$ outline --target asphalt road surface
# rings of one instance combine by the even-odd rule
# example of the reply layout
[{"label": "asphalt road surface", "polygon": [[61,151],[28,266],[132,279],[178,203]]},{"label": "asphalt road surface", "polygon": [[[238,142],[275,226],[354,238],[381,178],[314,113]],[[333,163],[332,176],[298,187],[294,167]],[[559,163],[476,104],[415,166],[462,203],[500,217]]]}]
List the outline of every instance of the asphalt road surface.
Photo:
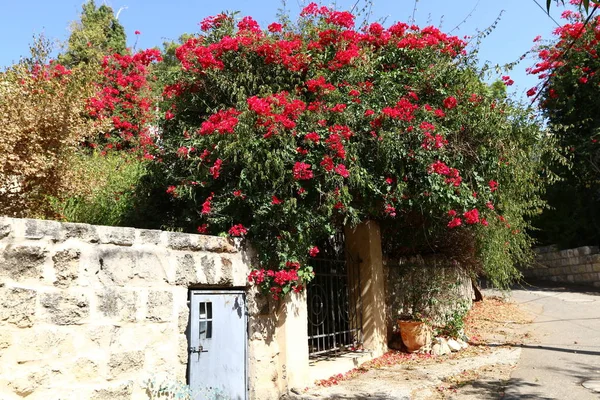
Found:
[{"label": "asphalt road surface", "polygon": [[545,287],[527,286],[514,289],[512,293],[513,300],[535,315],[531,328],[534,340],[532,344],[523,345],[520,359],[509,381],[502,399],[556,399],[575,400],[600,399],[600,291],[559,287]]}]

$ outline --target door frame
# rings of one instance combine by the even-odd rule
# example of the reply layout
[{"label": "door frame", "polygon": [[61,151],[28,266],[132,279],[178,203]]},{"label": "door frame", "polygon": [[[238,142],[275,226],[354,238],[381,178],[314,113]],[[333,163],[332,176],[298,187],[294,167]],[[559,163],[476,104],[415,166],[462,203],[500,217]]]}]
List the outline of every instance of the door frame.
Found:
[{"label": "door frame", "polygon": [[188,290],[188,302],[189,306],[188,315],[187,343],[187,352],[188,356],[187,367],[187,383],[191,388],[191,359],[190,352],[192,328],[192,300],[195,294],[204,295],[241,295],[243,300],[243,318],[245,319],[244,342],[245,353],[244,362],[244,380],[246,389],[245,392],[245,400],[249,399],[250,388],[249,375],[249,349],[248,345],[249,325],[249,318],[247,302],[247,293],[245,289],[241,288],[230,288],[223,289],[190,287]]}]

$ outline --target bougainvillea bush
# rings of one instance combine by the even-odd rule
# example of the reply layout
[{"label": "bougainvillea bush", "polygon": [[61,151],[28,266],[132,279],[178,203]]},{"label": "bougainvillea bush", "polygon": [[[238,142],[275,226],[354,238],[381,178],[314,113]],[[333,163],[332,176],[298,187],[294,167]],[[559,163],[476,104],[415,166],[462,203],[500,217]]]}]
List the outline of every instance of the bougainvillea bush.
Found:
[{"label": "bougainvillea bush", "polygon": [[[549,190],[549,203],[554,208],[545,213],[540,223],[544,241],[568,247],[595,244],[600,240],[600,96],[600,77],[597,73],[600,69],[600,16],[594,14],[584,15],[572,10],[563,11],[562,17],[565,23],[554,31],[557,39],[550,43],[541,44],[538,49],[539,62],[529,70],[541,79],[539,87],[530,89],[528,95],[538,97],[540,106],[551,130],[558,140],[560,146],[569,157],[572,169],[563,168],[560,172],[564,180]],[[574,5],[579,5],[580,1],[570,1]]]},{"label": "bougainvillea bush", "polygon": [[495,282],[503,285],[517,274],[513,263],[524,258],[529,244],[524,217],[540,207],[539,157],[531,156],[546,151],[537,123],[522,109],[503,99],[496,99],[480,77],[463,40],[433,28],[396,23],[387,27],[374,23],[357,30],[352,13],[333,10],[312,3],[303,10],[296,25],[273,23],[262,29],[250,16],[237,20],[223,13],[201,22],[202,33],[188,39],[175,52],[182,66],[164,90],[159,159],[172,178],[167,190],[185,211],[177,222],[182,229],[249,238],[261,256],[261,264],[248,278],[277,297],[292,290],[300,290],[312,274],[307,261],[321,252],[320,242],[346,225],[370,219],[383,223],[387,254],[392,257],[411,235],[425,238],[421,244],[412,244],[411,251],[441,252],[462,240],[463,259],[486,271]]}]

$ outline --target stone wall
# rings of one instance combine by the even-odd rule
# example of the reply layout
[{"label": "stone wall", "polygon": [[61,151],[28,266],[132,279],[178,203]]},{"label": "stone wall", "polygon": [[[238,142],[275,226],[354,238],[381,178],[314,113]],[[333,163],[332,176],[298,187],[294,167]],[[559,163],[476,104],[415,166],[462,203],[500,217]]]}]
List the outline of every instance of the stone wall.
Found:
[{"label": "stone wall", "polygon": [[[190,288],[246,288],[249,320],[249,378],[251,399],[276,399],[292,387],[306,384],[307,353],[305,297],[292,295],[285,304],[273,304],[247,287],[247,275],[250,263],[249,253],[225,238],[148,230],[96,226],[24,219],[0,218],[0,392],[2,400],[22,399],[148,399],[143,382],[147,379],[186,382],[187,356],[188,297]],[[285,367],[294,363],[295,372],[290,379]],[[287,324],[295,329],[280,329]]]},{"label": "stone wall", "polygon": [[404,314],[413,314],[413,308],[424,311],[425,316],[431,319],[434,324],[440,326],[444,325],[455,312],[466,312],[471,308],[474,295],[471,280],[468,274],[461,270],[458,265],[450,265],[442,259],[432,256],[426,257],[417,256],[395,260],[386,259],[384,265],[386,288],[386,298],[388,338],[390,338],[397,329],[397,319]]},{"label": "stone wall", "polygon": [[549,246],[536,249],[536,257],[534,265],[521,270],[525,278],[533,279],[548,280],[556,282],[565,282],[584,285],[600,287],[600,251],[598,246],[588,246],[564,250],[559,250],[553,246]]}]

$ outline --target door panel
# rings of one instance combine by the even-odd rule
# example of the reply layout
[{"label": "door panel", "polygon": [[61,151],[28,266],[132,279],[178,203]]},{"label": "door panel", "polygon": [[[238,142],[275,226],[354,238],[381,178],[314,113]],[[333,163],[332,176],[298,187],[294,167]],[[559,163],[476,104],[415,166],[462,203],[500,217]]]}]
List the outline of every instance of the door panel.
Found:
[{"label": "door panel", "polygon": [[198,399],[218,399],[245,400],[247,396],[246,350],[247,336],[247,327],[244,292],[239,291],[191,291],[190,345],[189,352],[190,374],[190,387]]}]

